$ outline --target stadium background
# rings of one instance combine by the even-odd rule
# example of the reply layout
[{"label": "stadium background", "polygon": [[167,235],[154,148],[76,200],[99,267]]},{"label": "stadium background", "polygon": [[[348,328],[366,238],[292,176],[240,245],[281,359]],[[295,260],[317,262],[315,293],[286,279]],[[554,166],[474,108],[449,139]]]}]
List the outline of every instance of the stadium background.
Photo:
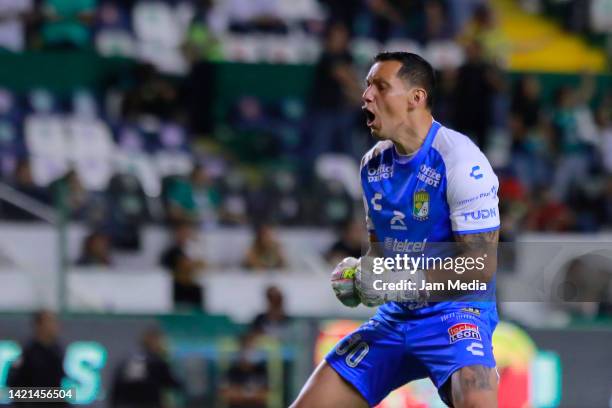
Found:
[{"label": "stadium background", "polygon": [[[612,2],[608,0],[463,0],[459,1],[339,0],[138,0],[0,0],[0,385],[5,385],[26,341],[33,335],[32,312],[46,308],[58,313],[66,385],[76,385],[79,404],[108,407],[121,364],[138,358],[143,333],[165,333],[165,355],[180,386],[163,391],[165,406],[232,406],[230,392],[263,395],[257,406],[282,407],[292,400],[324,351],[372,313],[365,308],[345,309],[335,300],[328,283],[329,268],[341,257],[360,252],[365,234],[357,173],[359,156],[372,144],[358,105],[362,84],[372,56],[381,49],[418,51],[435,65],[440,83],[433,112],[436,119],[471,136],[486,153],[500,177],[502,259],[498,283],[501,323],[494,343],[501,374],[501,407],[603,407],[612,405],[611,241],[612,211]],[[441,405],[431,387],[424,381],[393,394],[382,405],[386,407],[421,407]],[[254,375],[236,375],[236,360],[247,358],[263,369]],[[559,279],[571,282],[571,290],[560,291]]]}]

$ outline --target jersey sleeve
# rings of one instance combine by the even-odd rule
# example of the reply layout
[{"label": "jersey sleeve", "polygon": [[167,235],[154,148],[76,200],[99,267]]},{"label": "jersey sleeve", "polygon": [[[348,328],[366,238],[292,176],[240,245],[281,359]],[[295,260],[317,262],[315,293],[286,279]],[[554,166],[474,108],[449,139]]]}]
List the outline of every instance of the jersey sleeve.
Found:
[{"label": "jersey sleeve", "polygon": [[373,223],[370,217],[369,210],[369,208],[366,196],[363,193],[363,199],[365,215],[365,218],[367,230],[369,235],[374,234],[375,231]]},{"label": "jersey sleeve", "polygon": [[499,186],[499,182],[488,161],[482,152],[478,151],[457,161],[451,168],[447,168],[447,199],[449,207],[450,218],[453,232],[460,234],[468,234],[492,231],[500,228],[500,222],[497,193]]}]

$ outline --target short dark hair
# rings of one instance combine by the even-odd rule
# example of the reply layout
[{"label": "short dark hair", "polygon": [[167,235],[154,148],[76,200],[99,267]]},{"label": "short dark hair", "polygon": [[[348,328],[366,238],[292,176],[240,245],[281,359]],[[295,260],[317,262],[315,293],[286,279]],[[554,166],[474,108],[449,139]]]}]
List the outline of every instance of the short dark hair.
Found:
[{"label": "short dark hair", "polygon": [[398,76],[414,85],[424,88],[427,93],[427,106],[430,110],[433,106],[434,96],[434,91],[436,84],[435,72],[430,63],[420,56],[414,53],[395,51],[397,52],[381,52],[374,57],[374,62],[395,61],[401,62],[402,66],[398,72]]}]

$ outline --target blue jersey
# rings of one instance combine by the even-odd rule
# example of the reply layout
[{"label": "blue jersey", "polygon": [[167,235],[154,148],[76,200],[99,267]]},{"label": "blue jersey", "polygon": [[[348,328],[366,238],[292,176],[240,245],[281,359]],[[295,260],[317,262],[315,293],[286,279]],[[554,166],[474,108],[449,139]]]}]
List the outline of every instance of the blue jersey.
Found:
[{"label": "blue jersey", "polygon": [[[465,136],[442,126],[434,121],[421,148],[412,158],[408,159],[397,154],[391,141],[380,142],[364,156],[361,166],[361,177],[369,231],[374,234],[383,247],[386,256],[404,253],[427,252],[426,247],[436,242],[453,242],[455,234],[472,234],[499,229],[499,218],[497,193],[498,181],[483,153]],[[451,397],[446,386],[453,373],[463,367],[477,365],[495,368],[492,344],[492,335],[497,323],[497,314],[494,302],[473,302],[461,300],[431,304],[387,303],[380,307],[375,316],[341,341],[326,357],[327,363],[359,392],[370,406],[375,406],[392,390],[412,380],[429,377],[438,389],[441,397],[451,407]]]},{"label": "blue jersey", "polygon": [[[497,192],[499,183],[486,157],[468,137],[434,121],[421,147],[415,155],[410,158],[399,155],[391,141],[381,141],[365,154],[361,163],[360,174],[366,213],[366,220],[369,232],[375,235],[379,246],[384,249],[385,256],[418,252],[435,242],[454,242],[454,234],[471,234],[495,230],[500,227]],[[401,319],[414,315],[420,315],[447,308],[449,301],[426,305],[402,304],[391,302],[380,307],[378,312],[393,318]],[[491,293],[487,300],[494,300],[494,282],[489,285]],[[494,302],[479,303],[478,307],[494,307]]]}]

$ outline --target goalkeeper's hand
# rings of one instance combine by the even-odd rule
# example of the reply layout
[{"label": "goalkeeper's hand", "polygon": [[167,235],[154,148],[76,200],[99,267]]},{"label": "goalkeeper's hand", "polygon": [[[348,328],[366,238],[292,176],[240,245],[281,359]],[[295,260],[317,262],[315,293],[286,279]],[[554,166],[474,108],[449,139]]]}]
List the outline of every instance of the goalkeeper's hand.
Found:
[{"label": "goalkeeper's hand", "polygon": [[346,257],[333,269],[331,276],[331,282],[332,288],[337,298],[346,306],[351,307],[355,307],[359,305],[361,301],[355,283],[355,278],[360,268],[360,259],[352,257]]},{"label": "goalkeeper's hand", "polygon": [[[331,277],[332,287],[337,298],[345,305],[351,307],[356,307],[361,303],[368,307],[375,307],[391,301],[398,302],[421,302],[426,300],[430,296],[426,291],[422,292],[417,289],[411,290],[378,290],[374,289],[373,280],[383,277],[362,271],[362,258],[347,257],[338,264],[333,271]],[[383,278],[387,282],[399,282],[402,278],[408,281],[416,282],[417,288],[425,278],[424,271],[419,270],[412,274],[398,274],[388,271]]]}]

